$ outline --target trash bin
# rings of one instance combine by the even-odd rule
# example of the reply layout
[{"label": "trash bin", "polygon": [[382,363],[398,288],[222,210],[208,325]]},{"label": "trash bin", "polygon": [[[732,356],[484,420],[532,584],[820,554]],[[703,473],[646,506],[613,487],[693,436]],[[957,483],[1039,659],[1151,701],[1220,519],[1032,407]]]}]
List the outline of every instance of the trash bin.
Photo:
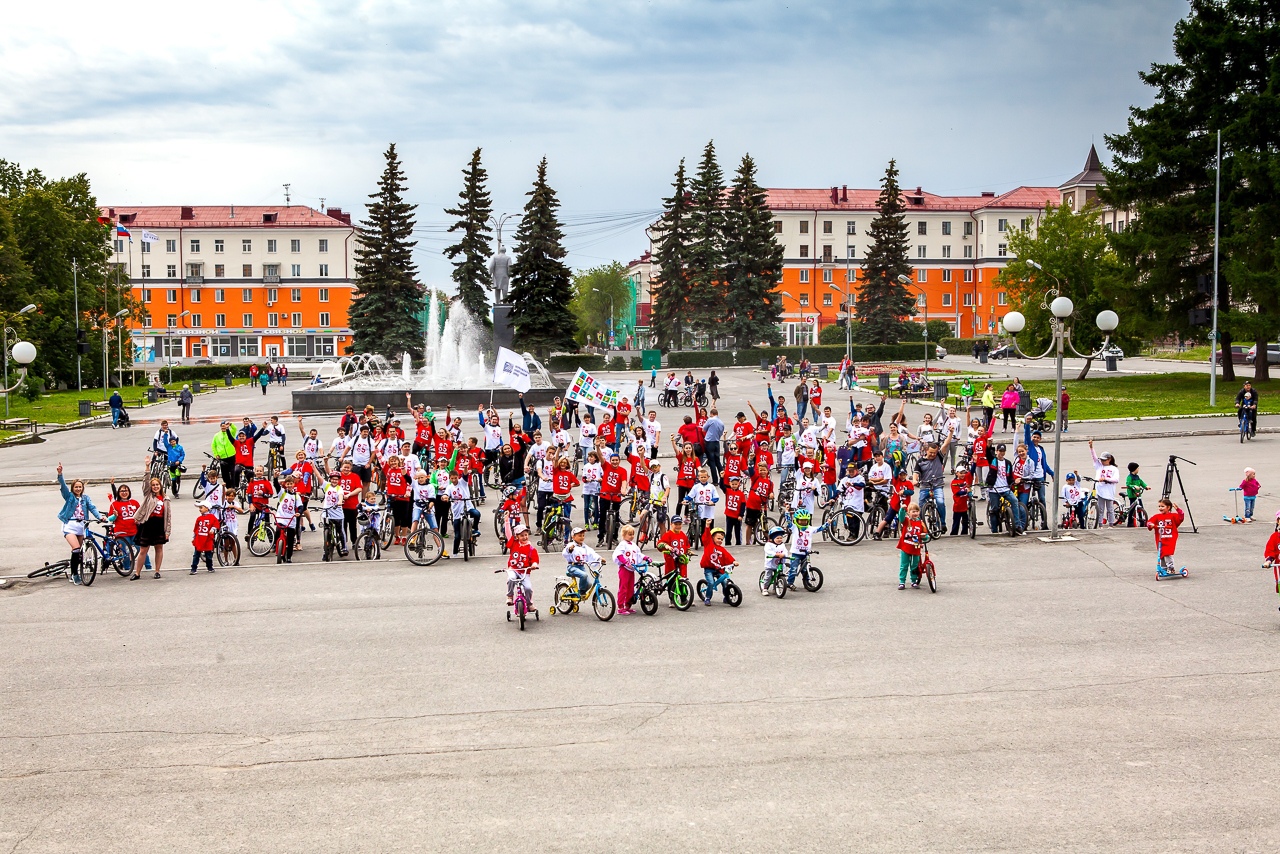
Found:
[{"label": "trash bin", "polygon": [[192,381],[192,391],[197,394],[201,392],[202,388],[202,385],[200,381]]},{"label": "trash bin", "polygon": [[231,372],[227,372],[225,375],[224,380],[226,387],[231,387],[233,383],[233,378]]},{"label": "trash bin", "polygon": [[1019,393],[1019,399],[1017,409],[1017,413],[1019,418],[1023,417],[1031,411],[1031,395],[1024,391]]},{"label": "trash bin", "polygon": [[86,400],[78,400],[78,414],[80,418],[87,418],[92,416],[92,401]]},{"label": "trash bin", "polygon": [[879,391],[887,391],[891,388],[890,379],[890,374],[886,372],[880,372],[877,376]]},{"label": "trash bin", "polygon": [[821,381],[826,381],[829,373],[829,366],[825,364],[818,364],[814,366],[814,375]]},{"label": "trash bin", "polygon": [[936,401],[946,401],[948,397],[948,381],[944,380],[935,380],[933,383],[933,399]]},{"label": "trash bin", "polygon": [[985,352],[980,352],[979,357],[979,364],[988,364],[988,353],[984,351]]},{"label": "trash bin", "polygon": [[1118,361],[1116,357],[1112,356],[1105,356],[1105,370],[1108,372],[1116,372],[1118,369]]}]

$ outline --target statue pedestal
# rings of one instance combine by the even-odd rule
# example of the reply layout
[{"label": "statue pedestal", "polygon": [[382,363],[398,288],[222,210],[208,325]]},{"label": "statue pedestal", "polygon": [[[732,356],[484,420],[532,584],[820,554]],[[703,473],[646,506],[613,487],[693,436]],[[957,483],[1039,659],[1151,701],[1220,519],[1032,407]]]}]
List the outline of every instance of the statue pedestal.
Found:
[{"label": "statue pedestal", "polygon": [[512,345],[514,330],[511,322],[512,306],[508,304],[494,304],[493,330],[494,352],[500,347],[504,347],[508,349],[514,349]]}]

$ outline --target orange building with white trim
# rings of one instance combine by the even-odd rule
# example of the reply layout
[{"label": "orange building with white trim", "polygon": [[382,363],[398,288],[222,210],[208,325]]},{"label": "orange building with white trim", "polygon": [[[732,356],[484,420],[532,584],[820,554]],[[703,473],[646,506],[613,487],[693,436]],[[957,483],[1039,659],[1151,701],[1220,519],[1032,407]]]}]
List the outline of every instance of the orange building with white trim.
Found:
[{"label": "orange building with white trim", "polygon": [[130,326],[138,365],[189,364],[206,359],[216,363],[309,361],[337,357],[351,341],[348,314],[353,288],[356,230],[349,215],[337,207],[321,211],[295,206],[181,206],[103,207],[101,213],[129,233],[114,236],[115,262],[120,264],[147,316]]}]

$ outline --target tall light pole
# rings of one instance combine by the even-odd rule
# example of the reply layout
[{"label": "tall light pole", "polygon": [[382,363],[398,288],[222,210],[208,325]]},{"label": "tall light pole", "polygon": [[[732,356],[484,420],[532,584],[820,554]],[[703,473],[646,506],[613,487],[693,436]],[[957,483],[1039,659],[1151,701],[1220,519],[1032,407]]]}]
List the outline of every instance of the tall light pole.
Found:
[{"label": "tall light pole", "polygon": [[837,292],[842,294],[843,301],[843,305],[846,315],[846,360],[851,361],[851,335],[852,313],[846,281],[846,289],[843,291],[833,283],[829,283],[829,287]]},{"label": "tall light pole", "polygon": [[[16,330],[8,326],[6,318],[3,330],[5,408],[6,420],[10,415],[10,394],[17,387],[16,383],[13,389],[9,388],[9,381],[8,368],[10,357],[9,335],[14,337],[15,359],[20,355],[16,351],[18,343]],[[11,317],[21,316],[36,310],[37,306],[33,304],[28,304]],[[20,358],[20,364],[28,364],[32,359],[27,359],[24,363]],[[22,379],[25,379],[25,369],[23,369]]]},{"label": "tall light pole", "polygon": [[924,313],[925,322],[924,327],[924,371],[926,384],[928,381],[929,363],[928,350],[928,312],[927,295],[924,290],[917,284],[911,281],[907,276],[900,274],[897,278],[898,282],[905,286],[917,288],[921,294],[925,296]]},{"label": "tall light pole", "polygon": [[[121,333],[121,323],[122,319],[130,314],[130,309],[122,309],[114,315],[118,348],[118,363],[117,361],[118,386],[123,390],[122,367],[123,356],[122,347],[123,337]],[[131,379],[134,378],[131,371]]]},{"label": "tall light pole", "polygon": [[[165,347],[169,370],[169,384],[173,383],[172,373],[173,363],[171,352],[171,335],[175,325],[167,325],[166,334],[166,345]],[[181,312],[174,323],[181,323],[183,319],[192,313],[188,310]]]},{"label": "tall light pole", "polygon": [[[1096,324],[1106,337],[1098,351],[1089,356],[1079,353],[1071,339],[1066,321],[1074,313],[1074,305],[1069,298],[1059,295],[1059,288],[1048,289],[1042,301],[1042,307],[1047,307],[1053,316],[1051,323],[1053,341],[1049,350],[1036,358],[1020,353],[1015,336],[1025,328],[1025,317],[1018,311],[1006,313],[1001,322],[1005,330],[1013,336],[1009,346],[1024,359],[1044,359],[1051,352],[1055,353],[1056,373],[1056,395],[1054,403],[1055,408],[1060,407],[1062,390],[1064,346],[1070,347],[1075,354],[1083,358],[1096,358],[1108,348],[1111,334],[1118,326],[1118,316],[1114,311],[1104,310],[1097,315]],[[1059,410],[1054,431],[1054,471],[1052,509],[1049,514],[1050,536],[1042,539],[1048,542],[1057,542],[1074,539],[1068,536],[1061,536],[1058,529],[1061,472],[1060,459],[1061,437],[1061,414]],[[1056,277],[1044,270],[1038,263],[1028,260],[1028,265],[1048,275],[1060,286]],[[1055,298],[1049,303],[1045,304],[1051,295]]]},{"label": "tall light pole", "polygon": [[[799,301],[797,299],[797,305],[799,309],[801,325],[806,325],[806,320],[804,311],[802,306],[799,305]],[[804,351],[803,338],[808,336],[801,336],[799,345],[800,349],[800,358],[803,363],[804,360]],[[788,292],[784,291],[780,291],[779,293],[783,296],[794,299],[796,298]]]},{"label": "tall light pole", "polygon": [[[1211,408],[1216,406],[1216,379],[1217,373],[1216,354],[1220,347],[1218,342],[1219,258],[1220,191],[1221,161],[1221,133],[1220,128],[1217,133],[1217,155],[1215,175],[1215,206],[1213,264],[1212,324],[1210,354],[1210,388],[1209,403]],[[1231,358],[1229,354],[1223,354],[1223,359]]]},{"label": "tall light pole", "polygon": [[613,340],[614,320],[614,299],[612,294],[607,294],[593,287],[592,291],[608,297],[610,304],[609,324],[607,340],[611,346]]}]

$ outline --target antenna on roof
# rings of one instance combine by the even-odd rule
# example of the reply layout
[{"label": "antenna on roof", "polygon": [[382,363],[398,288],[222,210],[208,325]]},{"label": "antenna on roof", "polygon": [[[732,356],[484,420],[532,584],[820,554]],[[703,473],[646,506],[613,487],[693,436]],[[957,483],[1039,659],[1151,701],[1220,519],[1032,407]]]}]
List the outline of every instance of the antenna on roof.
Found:
[{"label": "antenna on roof", "polygon": [[290,205],[291,198],[290,193],[291,184],[288,183],[283,184],[286,206]]},{"label": "antenna on roof", "polygon": [[319,209],[322,214],[325,212],[325,201],[326,201],[325,197],[321,197],[319,201],[320,201],[320,207]]}]

